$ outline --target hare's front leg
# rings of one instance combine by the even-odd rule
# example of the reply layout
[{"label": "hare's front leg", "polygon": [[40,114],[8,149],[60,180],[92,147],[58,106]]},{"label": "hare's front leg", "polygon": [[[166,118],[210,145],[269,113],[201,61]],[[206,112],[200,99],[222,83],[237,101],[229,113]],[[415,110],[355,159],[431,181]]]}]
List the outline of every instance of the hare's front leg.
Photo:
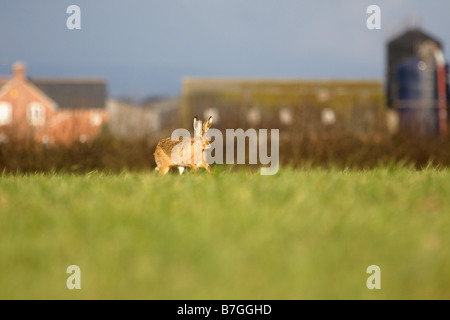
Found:
[{"label": "hare's front leg", "polygon": [[193,169],[196,174],[198,171],[199,170],[197,165],[193,164],[189,164],[189,166]]},{"label": "hare's front leg", "polygon": [[201,163],[197,166],[205,168],[207,172],[211,172],[210,166],[205,162],[203,162]]}]

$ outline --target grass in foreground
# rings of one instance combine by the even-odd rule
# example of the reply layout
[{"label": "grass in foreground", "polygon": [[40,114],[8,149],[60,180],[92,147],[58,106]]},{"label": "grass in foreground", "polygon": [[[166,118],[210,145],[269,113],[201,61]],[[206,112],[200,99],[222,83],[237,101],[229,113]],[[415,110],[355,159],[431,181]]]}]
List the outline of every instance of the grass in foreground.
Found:
[{"label": "grass in foreground", "polygon": [[[202,174],[171,175],[160,178],[152,172],[112,174],[93,173],[79,176],[66,174],[3,175],[0,180],[0,299],[52,298],[113,299],[117,298],[172,299],[326,299],[433,299],[450,298],[450,233],[448,229],[450,222],[450,170],[437,170],[430,168],[420,171],[404,168],[381,168],[368,171],[310,170],[281,169],[276,176],[261,176],[257,173],[216,171],[212,175]],[[66,268],[73,264],[81,267],[81,290],[68,290]],[[368,290],[366,268],[374,264],[381,268],[381,290]]]}]

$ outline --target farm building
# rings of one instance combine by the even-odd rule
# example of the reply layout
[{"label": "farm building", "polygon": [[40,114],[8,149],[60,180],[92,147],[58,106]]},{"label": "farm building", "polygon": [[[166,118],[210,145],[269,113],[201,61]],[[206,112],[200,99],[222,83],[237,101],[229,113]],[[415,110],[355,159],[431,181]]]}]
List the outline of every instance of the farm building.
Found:
[{"label": "farm building", "polygon": [[442,45],[440,41],[418,29],[410,29],[388,43],[387,50],[387,81],[386,85],[388,106],[398,111],[400,131],[425,135],[439,132],[445,135],[448,124],[448,73],[444,58]]},{"label": "farm building", "polygon": [[33,141],[47,145],[58,144],[68,145],[74,142],[86,142],[92,140],[99,134],[102,125],[107,119],[105,108],[106,92],[106,84],[104,79],[49,79],[27,78],[26,67],[24,63],[14,63],[12,70],[12,76],[2,77],[0,83],[0,143],[27,141]]},{"label": "farm building", "polygon": [[159,99],[148,99],[141,104],[137,104],[130,101],[122,100],[116,100],[112,99],[107,102],[107,108],[109,116],[108,128],[111,134],[116,138],[129,141],[136,140],[146,140],[153,142],[158,140],[166,135],[170,135],[172,130],[176,128],[178,124],[179,98],[161,98]]},{"label": "farm building", "polygon": [[221,129],[230,128],[273,128],[288,129],[304,134],[315,135],[324,132],[336,131],[356,133],[365,136],[386,131],[386,115],[384,105],[384,97],[381,81],[359,80],[306,80],[284,79],[234,79],[212,78],[184,78],[182,86],[181,118],[186,121],[180,125],[188,127],[193,116],[205,118],[211,115],[214,117],[214,127]]},{"label": "farm building", "polygon": [[419,29],[415,28],[406,31],[397,37],[389,41],[387,45],[387,62],[386,77],[387,105],[392,108],[398,89],[396,71],[399,63],[406,59],[418,56],[420,47],[422,44],[430,41],[434,43],[440,48],[442,49],[442,45],[440,41],[430,35]]}]

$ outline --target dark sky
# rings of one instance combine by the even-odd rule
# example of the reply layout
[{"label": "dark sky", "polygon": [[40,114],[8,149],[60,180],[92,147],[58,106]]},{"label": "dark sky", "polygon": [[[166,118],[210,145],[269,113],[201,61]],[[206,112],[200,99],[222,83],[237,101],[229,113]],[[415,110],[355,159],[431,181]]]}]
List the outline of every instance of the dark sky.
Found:
[{"label": "dark sky", "polygon": [[[450,42],[450,1],[446,0],[338,0],[303,1],[299,0],[150,0],[57,0],[0,0],[0,74],[10,74],[13,61],[26,61],[29,77],[51,76],[56,77],[89,76],[107,77],[110,96],[128,96],[139,100],[150,95],[176,95],[180,93],[182,76],[193,76],[332,78],[383,78],[386,41],[410,24],[418,24],[442,41],[445,48]],[[367,30],[367,7],[373,3],[381,7],[381,30]],[[81,8],[81,30],[67,30],[67,6],[75,4]]]}]

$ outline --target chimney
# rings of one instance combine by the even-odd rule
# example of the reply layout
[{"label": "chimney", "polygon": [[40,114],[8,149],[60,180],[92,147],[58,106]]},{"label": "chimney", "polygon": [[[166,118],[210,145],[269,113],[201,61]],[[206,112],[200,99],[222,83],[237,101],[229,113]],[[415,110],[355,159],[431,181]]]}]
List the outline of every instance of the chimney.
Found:
[{"label": "chimney", "polygon": [[21,62],[15,62],[13,65],[12,69],[13,73],[13,79],[15,79],[17,81],[25,81],[26,77],[26,67],[25,63]]}]

